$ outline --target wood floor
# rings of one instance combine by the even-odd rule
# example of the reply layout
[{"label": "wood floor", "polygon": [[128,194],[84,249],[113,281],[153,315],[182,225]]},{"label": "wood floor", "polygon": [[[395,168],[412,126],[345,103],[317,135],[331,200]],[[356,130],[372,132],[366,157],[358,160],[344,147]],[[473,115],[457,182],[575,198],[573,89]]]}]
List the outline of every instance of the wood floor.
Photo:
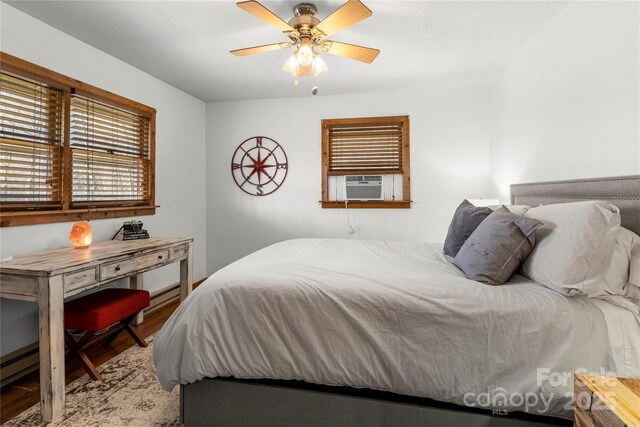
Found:
[{"label": "wood floor", "polygon": [[[0,424],[4,423],[32,406],[39,403],[40,398],[39,377],[39,371],[35,371],[23,378],[2,388],[0,392]],[[128,334],[123,333],[107,348],[102,347],[100,339],[86,347],[86,353],[97,367],[136,344]],[[158,331],[177,307],[179,301],[175,301],[145,316],[144,322],[136,328],[140,335],[145,338]],[[81,377],[86,373],[75,358],[66,365],[66,383],[68,384]]]}]

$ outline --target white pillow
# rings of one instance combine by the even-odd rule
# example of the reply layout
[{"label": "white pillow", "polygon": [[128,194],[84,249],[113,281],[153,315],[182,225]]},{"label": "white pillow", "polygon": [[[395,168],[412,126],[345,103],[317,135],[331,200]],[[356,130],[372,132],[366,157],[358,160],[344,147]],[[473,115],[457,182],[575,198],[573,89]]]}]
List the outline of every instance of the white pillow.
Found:
[{"label": "white pillow", "polygon": [[526,205],[492,205],[488,206],[490,208],[494,211],[504,206],[504,207],[508,209],[510,213],[517,215],[524,216],[526,212],[530,209],[530,206]]},{"label": "white pillow", "polygon": [[[611,265],[605,279],[607,287],[606,293],[597,298],[605,300],[613,304],[627,309],[634,313],[640,322],[640,236],[624,228],[620,227],[618,235]],[[626,271],[622,272],[623,264],[625,257],[627,261]],[[620,284],[623,279],[625,282],[621,289]]]},{"label": "white pillow", "polygon": [[640,237],[631,231],[623,227],[619,227],[616,231],[615,238],[615,243],[611,262],[604,279],[604,285],[601,289],[599,295],[625,295],[627,284],[630,278],[630,265],[632,252],[637,245],[640,249]]},{"label": "white pillow", "polygon": [[637,239],[632,249],[630,263],[629,278],[628,283],[640,288],[640,236],[636,235]]},{"label": "white pillow", "polygon": [[536,247],[522,265],[521,271],[523,275],[543,285],[566,295],[576,295],[597,296],[600,292],[604,282],[604,277],[611,263],[615,243],[616,233],[620,225],[619,209],[610,203],[603,201],[586,201],[582,202],[554,204],[532,208],[526,212],[524,216],[541,221],[544,225],[536,230]]},{"label": "white pillow", "polygon": [[628,282],[626,286],[625,293],[626,298],[632,301],[640,308],[640,238],[637,238],[631,253],[629,276]]}]

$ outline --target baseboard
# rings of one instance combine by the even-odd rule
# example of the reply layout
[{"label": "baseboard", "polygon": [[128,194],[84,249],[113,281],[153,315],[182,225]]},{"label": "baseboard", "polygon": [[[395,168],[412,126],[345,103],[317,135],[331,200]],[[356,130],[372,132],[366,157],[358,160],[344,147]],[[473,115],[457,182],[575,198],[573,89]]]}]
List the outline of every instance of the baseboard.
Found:
[{"label": "baseboard", "polygon": [[39,363],[38,341],[34,343],[19,349],[0,358],[0,386],[4,387],[5,385],[9,384],[38,369]]},{"label": "baseboard", "polygon": [[[0,358],[0,387],[3,387],[37,370],[39,366],[39,343],[36,342],[1,357]],[[179,287],[179,283],[175,283],[151,294],[150,306],[144,310],[145,315],[153,312],[179,299],[180,292]],[[194,288],[204,281],[204,279],[194,283]],[[102,337],[96,337],[97,340]]]}]

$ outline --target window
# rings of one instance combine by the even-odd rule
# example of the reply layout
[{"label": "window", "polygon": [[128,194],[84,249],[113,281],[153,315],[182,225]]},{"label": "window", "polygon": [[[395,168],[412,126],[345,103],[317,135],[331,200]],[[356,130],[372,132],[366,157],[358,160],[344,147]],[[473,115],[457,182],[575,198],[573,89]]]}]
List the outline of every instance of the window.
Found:
[{"label": "window", "polygon": [[71,108],[70,133],[72,182],[71,201],[72,206],[143,204],[148,204],[150,192],[149,184],[150,172],[150,119],[80,97],[71,96]]},{"label": "window", "polygon": [[322,208],[344,208],[344,187],[345,177],[351,175],[383,175],[384,200],[359,201],[351,200],[348,205],[351,208],[410,208],[410,193],[409,116],[403,116],[322,120]]},{"label": "window", "polygon": [[3,210],[48,209],[58,209],[62,207],[62,194],[60,169],[63,141],[62,129],[63,99],[62,92],[40,84],[1,73],[0,78],[0,194]]},{"label": "window", "polygon": [[155,214],[154,184],[155,150],[155,110],[151,108],[67,77],[4,53],[0,53],[0,225],[7,226]]}]

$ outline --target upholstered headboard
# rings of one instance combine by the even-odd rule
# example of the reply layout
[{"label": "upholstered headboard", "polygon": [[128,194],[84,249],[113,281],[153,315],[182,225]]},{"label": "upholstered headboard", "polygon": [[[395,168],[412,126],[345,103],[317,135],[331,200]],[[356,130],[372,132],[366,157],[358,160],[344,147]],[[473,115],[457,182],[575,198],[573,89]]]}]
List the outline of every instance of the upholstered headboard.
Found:
[{"label": "upholstered headboard", "polygon": [[511,185],[511,203],[533,206],[589,200],[605,200],[610,202],[620,209],[622,226],[640,235],[640,175],[627,176],[609,177],[530,183],[515,184]]}]

